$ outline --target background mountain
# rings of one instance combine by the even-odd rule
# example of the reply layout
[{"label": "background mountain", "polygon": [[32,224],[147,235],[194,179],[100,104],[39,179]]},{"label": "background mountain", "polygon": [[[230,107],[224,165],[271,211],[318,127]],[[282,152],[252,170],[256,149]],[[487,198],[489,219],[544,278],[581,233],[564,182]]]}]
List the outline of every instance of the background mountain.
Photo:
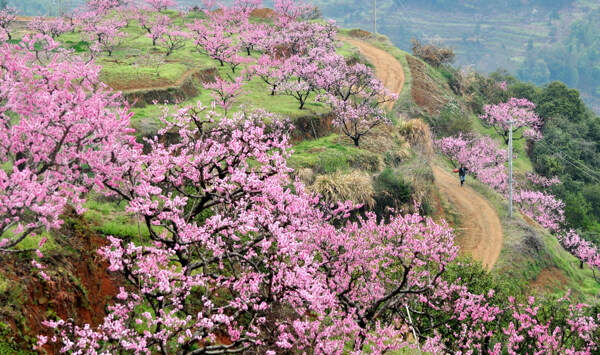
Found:
[{"label": "background mountain", "polygon": [[[596,30],[600,25],[600,2],[587,0],[565,1],[520,0],[484,1],[461,0],[457,1],[437,0],[379,0],[377,4],[377,31],[387,36],[401,49],[411,50],[410,38],[415,37],[423,42],[432,39],[456,48],[458,66],[472,65],[478,70],[490,72],[502,67],[516,74],[519,79],[542,85],[554,80],[559,80],[580,90],[584,99],[596,112],[600,112],[600,35]],[[341,27],[355,27],[373,31],[373,1],[345,0],[326,1],[316,0],[311,1],[320,8],[324,17],[336,19]]]}]

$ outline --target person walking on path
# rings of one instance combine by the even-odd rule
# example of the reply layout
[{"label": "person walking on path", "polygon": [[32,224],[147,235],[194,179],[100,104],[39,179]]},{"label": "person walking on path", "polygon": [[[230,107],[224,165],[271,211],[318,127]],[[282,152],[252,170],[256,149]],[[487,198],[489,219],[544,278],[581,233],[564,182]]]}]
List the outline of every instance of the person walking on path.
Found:
[{"label": "person walking on path", "polygon": [[462,187],[465,181],[466,177],[466,172],[470,169],[466,168],[463,164],[461,164],[459,169],[458,170],[459,175],[460,179],[461,187]]}]

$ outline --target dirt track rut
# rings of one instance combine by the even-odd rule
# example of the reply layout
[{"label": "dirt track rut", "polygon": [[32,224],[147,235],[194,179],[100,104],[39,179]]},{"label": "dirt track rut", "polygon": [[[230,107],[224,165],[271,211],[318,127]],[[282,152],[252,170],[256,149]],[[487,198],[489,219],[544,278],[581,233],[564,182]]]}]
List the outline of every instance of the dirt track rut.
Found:
[{"label": "dirt track rut", "polygon": [[436,166],[432,166],[436,184],[440,190],[441,194],[454,206],[459,216],[462,231],[455,241],[459,245],[461,252],[471,254],[473,258],[482,262],[488,269],[492,269],[500,254],[502,247],[503,234],[500,220],[495,210],[486,199],[468,185],[468,180],[462,188],[457,174],[453,175]]},{"label": "dirt track rut", "polygon": [[[432,166],[436,183],[442,195],[452,204],[459,215],[462,233],[456,241],[460,248],[462,253],[470,254],[477,260],[481,261],[487,269],[492,269],[500,254],[502,247],[503,234],[500,220],[495,210],[486,199],[466,184],[461,188],[458,177],[453,175],[436,166]],[[342,40],[356,46],[375,67],[376,74],[388,89],[399,94],[403,90],[405,81],[404,70],[400,62],[390,54],[361,40],[348,38],[342,38]],[[393,107],[392,102],[388,108]]]},{"label": "dirt track rut", "polygon": [[[391,54],[383,50],[358,39],[344,37],[342,40],[357,47],[367,59],[375,68],[376,75],[383,83],[386,88],[395,93],[400,94],[404,87],[405,80],[404,69],[400,62]],[[391,109],[395,103],[390,101],[387,105],[387,109]]]}]

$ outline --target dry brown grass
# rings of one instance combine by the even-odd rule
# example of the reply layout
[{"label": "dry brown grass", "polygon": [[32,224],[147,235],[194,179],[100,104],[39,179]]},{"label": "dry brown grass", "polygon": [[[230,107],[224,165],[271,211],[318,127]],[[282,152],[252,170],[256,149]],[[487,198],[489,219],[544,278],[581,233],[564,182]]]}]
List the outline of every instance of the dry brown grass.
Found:
[{"label": "dry brown grass", "polygon": [[373,170],[374,166],[370,168],[355,166],[357,168],[374,172],[381,171],[386,167],[383,158],[384,156],[387,162],[391,161],[395,165],[399,164],[403,161],[411,157],[411,149],[410,145],[397,128],[390,126],[383,127],[378,127],[370,132],[370,134],[362,138],[361,147],[376,155],[380,158],[380,163],[377,170]]},{"label": "dry brown grass", "polygon": [[429,115],[439,115],[440,111],[448,101],[445,97],[444,93],[441,89],[438,81],[429,75],[426,64],[412,56],[405,56],[409,65],[412,78],[412,82],[411,95],[414,103],[419,107],[427,111]]},{"label": "dry brown grass", "polygon": [[433,156],[433,143],[432,136],[429,125],[419,119],[413,119],[408,121],[399,123],[398,127],[400,134],[409,142],[411,146],[418,149],[427,157]]},{"label": "dry brown grass", "polygon": [[435,41],[425,44],[420,43],[420,41],[415,38],[411,38],[412,48],[413,55],[414,55],[420,58],[426,62],[430,65],[437,68],[441,65],[447,63],[453,63],[456,55],[454,48],[444,47],[442,43]]},{"label": "dry brown grass", "polygon": [[372,183],[372,178],[368,173],[355,170],[348,173],[338,171],[331,174],[326,174],[318,176],[313,184],[309,188],[310,191],[321,194],[323,200],[328,202],[347,201],[351,201],[358,204],[363,204],[370,208],[374,205],[375,201],[374,197],[375,193]]},{"label": "dry brown grass", "polygon": [[300,181],[306,185],[310,185],[311,184],[315,181],[315,175],[313,169],[309,168],[302,168],[295,171],[294,174]]}]

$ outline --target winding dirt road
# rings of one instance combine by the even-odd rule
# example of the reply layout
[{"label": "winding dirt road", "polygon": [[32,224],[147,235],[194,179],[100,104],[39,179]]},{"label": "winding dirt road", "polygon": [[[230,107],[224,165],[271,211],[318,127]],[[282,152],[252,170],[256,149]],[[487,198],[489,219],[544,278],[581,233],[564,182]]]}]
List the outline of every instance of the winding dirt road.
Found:
[{"label": "winding dirt road", "polygon": [[[391,54],[381,49],[360,40],[348,37],[342,37],[341,40],[350,44],[358,48],[367,59],[375,68],[376,75],[377,75],[387,89],[395,93],[400,94],[404,87],[405,80],[404,69],[400,62]],[[395,102],[390,102],[386,104],[386,108],[391,110]]]},{"label": "winding dirt road", "polygon": [[442,194],[455,209],[459,216],[462,232],[455,240],[462,253],[471,254],[475,260],[481,261],[488,269],[492,269],[500,254],[502,247],[503,234],[500,220],[495,210],[486,199],[473,189],[467,183],[461,188],[457,174],[453,175],[438,167],[432,165],[436,184]]},{"label": "winding dirt road", "polygon": [[[455,212],[459,214],[462,233],[457,237],[456,242],[462,253],[470,254],[477,260],[481,261],[488,269],[492,269],[500,254],[502,247],[503,234],[500,220],[495,210],[485,198],[467,185],[460,187],[458,176],[453,175],[436,166],[432,166],[436,184],[439,188],[441,193],[455,209]],[[365,42],[356,39],[343,37],[342,40],[356,46],[376,69],[376,74],[388,89],[399,94],[403,90],[405,81],[404,70],[400,62],[390,54]],[[392,102],[388,108],[394,106]]]}]

